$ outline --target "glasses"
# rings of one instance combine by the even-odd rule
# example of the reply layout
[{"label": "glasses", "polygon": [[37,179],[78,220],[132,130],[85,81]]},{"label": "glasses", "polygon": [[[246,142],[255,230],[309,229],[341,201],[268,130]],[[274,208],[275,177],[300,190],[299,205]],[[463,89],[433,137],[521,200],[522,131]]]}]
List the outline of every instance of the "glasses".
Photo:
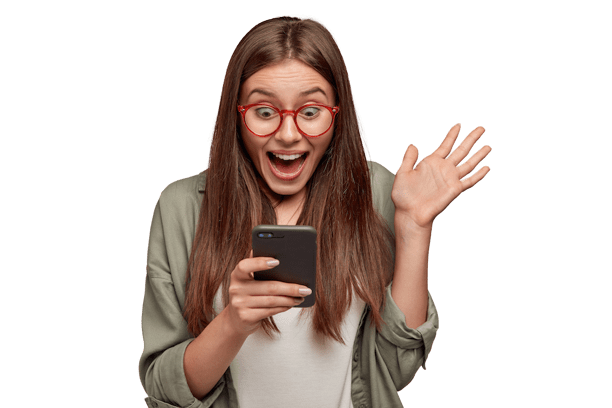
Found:
[{"label": "glasses", "polygon": [[280,129],[285,114],[291,114],[297,129],[302,135],[309,137],[317,137],[322,135],[331,129],[335,117],[339,110],[339,106],[331,107],[321,104],[308,104],[301,107],[296,110],[281,110],[272,105],[259,103],[261,104],[252,104],[244,106],[238,104],[238,110],[241,114],[245,125],[250,132],[259,137],[266,137],[275,133]]}]

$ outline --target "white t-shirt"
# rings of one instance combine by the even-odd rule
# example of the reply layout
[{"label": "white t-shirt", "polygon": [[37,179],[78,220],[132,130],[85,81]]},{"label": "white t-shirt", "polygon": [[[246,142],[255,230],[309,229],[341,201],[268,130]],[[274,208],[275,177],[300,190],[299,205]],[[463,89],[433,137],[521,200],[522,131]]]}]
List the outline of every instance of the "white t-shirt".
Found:
[{"label": "white t-shirt", "polygon": [[[345,344],[316,335],[313,330],[310,309],[300,317],[303,308],[294,308],[273,317],[281,333],[270,337],[261,329],[249,336],[230,366],[231,374],[241,408],[308,407],[327,408],[352,408],[351,393],[351,373],[354,342],[365,303],[354,294],[352,304],[342,323],[342,336]],[[219,313],[222,309],[221,290],[215,298],[215,308]]]}]

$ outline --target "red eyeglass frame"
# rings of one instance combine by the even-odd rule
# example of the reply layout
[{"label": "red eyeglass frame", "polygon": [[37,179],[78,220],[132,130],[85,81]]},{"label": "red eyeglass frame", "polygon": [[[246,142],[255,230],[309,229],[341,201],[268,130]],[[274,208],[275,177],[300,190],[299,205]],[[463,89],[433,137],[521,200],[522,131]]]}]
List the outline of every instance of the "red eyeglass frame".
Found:
[{"label": "red eyeglass frame", "polygon": [[[334,123],[336,114],[339,112],[339,106],[332,107],[322,104],[315,104],[317,103],[307,104],[302,106],[296,110],[282,110],[272,105],[265,103],[253,103],[255,104],[244,105],[238,105],[237,108],[241,114],[244,125],[254,135],[260,137],[268,137],[275,133],[281,128],[285,114],[291,114],[293,118],[295,126],[299,133],[306,137],[313,138],[318,137],[328,132],[332,127]],[[296,121],[296,115],[302,110],[309,107],[313,107],[314,106],[325,108],[332,114],[332,120],[329,127],[323,132],[315,136],[309,135],[302,131]],[[278,127],[272,132],[265,135],[261,135],[254,132],[247,125],[245,116],[247,111],[254,106],[266,106],[276,111],[280,116],[280,122]]]}]

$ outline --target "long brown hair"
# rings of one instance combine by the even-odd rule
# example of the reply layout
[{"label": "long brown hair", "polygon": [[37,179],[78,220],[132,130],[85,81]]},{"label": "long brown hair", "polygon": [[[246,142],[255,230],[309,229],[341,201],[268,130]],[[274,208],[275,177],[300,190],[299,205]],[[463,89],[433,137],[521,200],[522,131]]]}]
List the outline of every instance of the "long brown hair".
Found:
[{"label": "long brown hair", "polygon": [[[260,177],[243,146],[236,106],[241,85],[258,70],[289,58],[297,59],[313,68],[331,84],[335,92],[340,111],[336,118],[334,134],[330,145],[308,183],[304,207],[296,224],[313,226],[318,233],[316,304],[312,311],[313,327],[316,332],[341,342],[341,323],[352,302],[353,291],[370,307],[374,324],[380,330],[382,322],[381,312],[385,302],[385,289],[391,280],[393,269],[393,237],[386,223],[373,208],[369,172],[361,140],[347,72],[342,56],[331,34],[320,24],[314,21],[283,17],[265,21],[252,28],[239,43],[228,64],[211,148],[209,165],[199,218],[188,266],[184,313],[191,334],[197,336],[214,317],[213,299],[222,284],[224,305],[229,302],[228,288],[231,273],[240,260],[248,257],[251,247],[251,229],[257,224],[276,224],[276,215],[272,204],[258,182]],[[268,334],[278,330],[271,317],[261,323]]]}]

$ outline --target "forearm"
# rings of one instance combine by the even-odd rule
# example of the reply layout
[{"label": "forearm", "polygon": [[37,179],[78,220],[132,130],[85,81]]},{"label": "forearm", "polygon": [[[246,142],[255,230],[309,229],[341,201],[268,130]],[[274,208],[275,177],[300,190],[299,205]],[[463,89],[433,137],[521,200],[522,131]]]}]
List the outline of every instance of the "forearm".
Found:
[{"label": "forearm", "polygon": [[200,399],[209,393],[225,372],[239,351],[248,336],[234,331],[228,323],[226,309],[224,309],[185,350],[184,359],[184,369],[187,383],[192,393],[196,398]]},{"label": "forearm", "polygon": [[392,292],[393,299],[405,316],[408,328],[417,328],[427,320],[428,296],[428,286],[427,282],[428,270],[428,256],[432,230],[431,225],[427,227],[420,227],[412,222],[407,216],[396,213],[394,222],[395,226],[396,244],[395,265]]}]

